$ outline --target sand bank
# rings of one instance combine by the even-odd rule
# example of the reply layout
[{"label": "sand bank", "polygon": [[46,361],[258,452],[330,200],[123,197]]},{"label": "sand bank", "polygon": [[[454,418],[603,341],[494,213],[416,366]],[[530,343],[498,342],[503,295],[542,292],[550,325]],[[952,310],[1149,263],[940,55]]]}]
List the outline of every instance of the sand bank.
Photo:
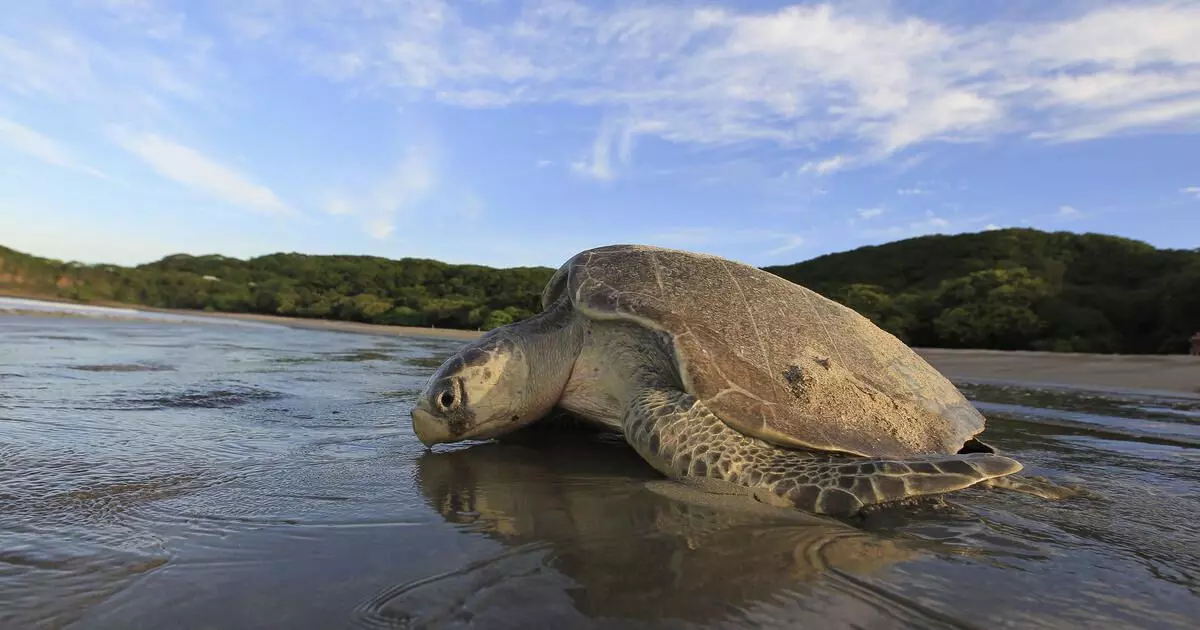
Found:
[{"label": "sand bank", "polygon": [[257,314],[213,312],[147,308],[138,306],[138,310],[194,316],[199,315],[210,317],[274,324],[296,328],[313,329],[376,335],[438,337],[463,340],[476,338],[483,333],[477,331],[424,327],[393,326],[344,321],[288,317]]}]

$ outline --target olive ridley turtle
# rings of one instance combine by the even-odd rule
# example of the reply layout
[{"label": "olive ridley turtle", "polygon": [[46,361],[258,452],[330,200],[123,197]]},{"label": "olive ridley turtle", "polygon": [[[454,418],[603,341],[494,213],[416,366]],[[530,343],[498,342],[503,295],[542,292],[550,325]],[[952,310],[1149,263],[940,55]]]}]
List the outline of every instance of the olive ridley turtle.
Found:
[{"label": "olive ridley turtle", "polygon": [[580,252],[560,267],[545,287],[539,314],[489,331],[448,358],[432,376],[411,413],[414,432],[425,445],[494,438],[541,419],[556,409],[620,432],[641,457],[669,478],[713,493],[750,495],[761,501],[828,515],[851,515],[867,507],[951,492],[979,483],[1046,494],[1007,477],[1023,466],[977,439],[986,420],[950,381],[907,345],[850,308],[764,270],[712,255],[640,245],[610,245]]}]

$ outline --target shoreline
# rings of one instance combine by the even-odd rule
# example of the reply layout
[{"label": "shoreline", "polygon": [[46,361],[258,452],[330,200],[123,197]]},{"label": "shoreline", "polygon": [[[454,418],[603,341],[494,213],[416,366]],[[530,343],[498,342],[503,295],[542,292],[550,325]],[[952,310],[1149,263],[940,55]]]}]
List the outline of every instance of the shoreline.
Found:
[{"label": "shoreline", "polygon": [[[293,328],[392,336],[407,336],[438,337],[462,340],[477,338],[482,332],[456,329],[434,328],[373,324],[340,320],[293,317],[252,313],[243,313],[164,308],[104,301],[83,302],[57,297],[47,297],[0,290],[0,298],[9,298],[75,306],[98,307],[203,319],[243,321],[277,325]],[[140,318],[120,313],[109,316],[99,315],[84,315],[67,311],[28,309],[0,310],[0,317],[6,314],[45,317],[92,317],[112,320],[145,321]],[[157,322],[171,323],[164,320],[151,320]]]},{"label": "shoreline", "polygon": [[455,329],[374,324],[341,320],[292,317],[251,313],[235,313],[147,307],[132,307],[136,310],[150,312],[185,316],[224,319],[271,324],[300,329],[310,329],[384,336],[404,336],[441,337],[451,339],[466,340],[477,338],[483,334],[481,331],[474,331]]},{"label": "shoreline", "polygon": [[[1200,356],[1182,355],[1120,355],[971,349],[913,348],[936,369],[952,379],[973,382],[987,382],[1090,389],[1137,391],[1153,393],[1200,395]],[[200,319],[246,321],[295,328],[383,336],[432,337],[465,341],[478,338],[483,332],[468,330],[399,326],[249,313],[237,313],[158,308],[125,304],[89,304],[60,299],[54,300],[0,292],[0,296],[88,306],[108,306],[142,312],[175,315]],[[0,315],[9,314],[58,317],[67,316],[96,317],[66,312],[26,310],[0,310]],[[118,314],[110,319],[141,320],[128,315]]]}]

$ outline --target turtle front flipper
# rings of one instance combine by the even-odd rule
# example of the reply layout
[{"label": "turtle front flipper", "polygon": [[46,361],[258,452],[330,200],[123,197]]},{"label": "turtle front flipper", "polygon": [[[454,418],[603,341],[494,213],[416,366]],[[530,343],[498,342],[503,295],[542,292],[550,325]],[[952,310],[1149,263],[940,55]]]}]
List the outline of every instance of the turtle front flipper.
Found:
[{"label": "turtle front flipper", "polygon": [[626,439],[646,461],[668,477],[684,480],[714,479],[734,487],[740,487],[761,500],[790,505],[810,512],[839,516],[851,516],[867,506],[950,492],[1022,470],[1021,463],[1000,455],[981,453],[927,456],[902,460],[887,460],[781,448],[743,434],[727,426],[701,402],[683,391],[668,389],[643,389],[635,396],[625,416],[623,426]]}]

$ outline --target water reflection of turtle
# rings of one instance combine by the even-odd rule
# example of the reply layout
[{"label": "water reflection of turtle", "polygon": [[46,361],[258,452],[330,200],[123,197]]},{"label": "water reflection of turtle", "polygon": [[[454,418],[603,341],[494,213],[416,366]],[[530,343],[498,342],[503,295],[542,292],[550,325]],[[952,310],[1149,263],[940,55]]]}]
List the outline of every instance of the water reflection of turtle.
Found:
[{"label": "water reflection of turtle", "polygon": [[981,482],[1022,489],[1010,476],[1023,466],[976,439],[986,420],[947,379],[901,341],[847,307],[757,268],[712,256],[650,247],[617,245],[588,250],[574,256],[557,271],[544,290],[540,315],[491,331],[450,357],[433,375],[412,413],[414,431],[425,444],[496,437],[544,417],[556,407],[621,433],[641,457],[666,476],[715,493],[739,494],[820,513],[848,516],[869,506],[952,492]]},{"label": "water reflection of turtle", "polygon": [[[722,506],[720,497],[698,493],[693,503],[661,495],[644,482],[654,475],[625,447],[614,448],[577,435],[558,434],[491,443],[449,452],[427,452],[418,460],[417,477],[423,497],[434,510],[466,532],[482,534],[503,544],[501,551],[479,557],[452,572],[390,589],[359,611],[367,619],[404,623],[404,627],[451,627],[459,620],[480,627],[580,627],[580,616],[592,621],[583,626],[639,627],[634,622],[704,622],[707,626],[797,617],[827,627],[870,623],[911,607],[905,603],[886,602],[862,579],[891,565],[922,555],[919,541],[867,532],[825,517],[744,501]],[[921,617],[926,614],[914,605],[902,615]]]}]

